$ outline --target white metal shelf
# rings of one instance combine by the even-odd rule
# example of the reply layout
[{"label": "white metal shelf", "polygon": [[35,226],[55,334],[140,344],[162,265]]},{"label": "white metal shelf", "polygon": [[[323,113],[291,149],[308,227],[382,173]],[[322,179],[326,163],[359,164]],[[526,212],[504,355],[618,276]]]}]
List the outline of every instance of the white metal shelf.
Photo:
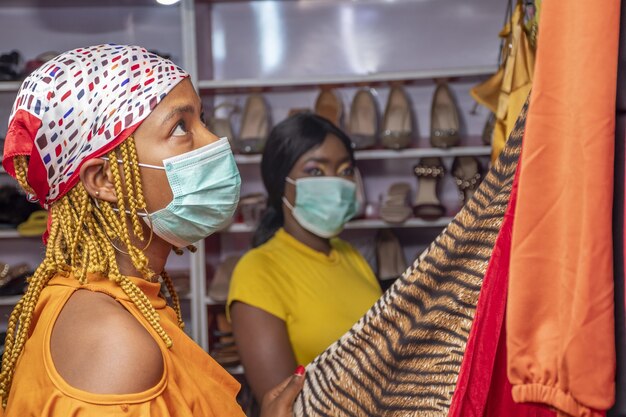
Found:
[{"label": "white metal shelf", "polygon": [[7,229],[9,230],[0,230],[0,239],[6,239],[25,238],[29,239],[36,238],[41,238],[41,235],[33,236],[24,236],[20,234],[17,230]]},{"label": "white metal shelf", "polygon": [[15,296],[0,296],[0,306],[14,306],[19,301],[22,296],[23,295],[17,295]]},{"label": "white metal shelf", "polygon": [[211,80],[199,80],[198,87],[203,90],[237,90],[288,87],[306,87],[340,85],[361,85],[371,83],[379,83],[447,78],[472,77],[490,75],[497,71],[497,66],[482,66],[478,67],[471,67],[427,70],[406,72],[370,73],[372,74],[354,75],[324,76],[314,77],[304,76],[297,78],[253,79]]},{"label": "white metal shelf", "polygon": [[4,82],[0,82],[0,92],[17,92],[19,89],[22,83],[21,81],[2,81]]},{"label": "white metal shelf", "polygon": [[[410,148],[401,150],[381,149],[363,150],[355,151],[355,160],[361,160],[398,159],[402,159],[430,157],[445,157],[468,156],[487,156],[491,154],[491,146],[460,146],[446,149],[438,148]],[[238,164],[257,164],[261,162],[262,155],[258,154],[254,155],[246,155],[236,154],[235,159]]]},{"label": "white metal shelf", "polygon": [[[433,221],[428,221],[417,218],[412,218],[401,224],[391,224],[379,219],[370,219],[354,220],[349,222],[345,225],[345,229],[371,229],[394,228],[419,228],[440,227],[444,227],[448,225],[452,219],[452,217],[443,217]],[[251,233],[255,231],[256,227],[241,223],[234,223],[229,227],[221,232],[224,233]]]}]

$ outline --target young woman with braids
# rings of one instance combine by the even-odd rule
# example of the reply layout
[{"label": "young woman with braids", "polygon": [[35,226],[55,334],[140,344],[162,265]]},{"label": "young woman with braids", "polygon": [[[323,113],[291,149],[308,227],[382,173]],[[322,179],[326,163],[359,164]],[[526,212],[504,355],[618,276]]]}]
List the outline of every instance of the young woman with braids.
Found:
[{"label": "young woman with braids", "polygon": [[[218,139],[204,127],[200,100],[188,79],[188,74],[174,64],[137,46],[102,45],[65,52],[47,63],[24,80],[11,114],[5,144],[3,165],[29,195],[50,212],[45,258],[30,280],[27,291],[10,316],[0,376],[1,416],[150,416],[244,416],[235,400],[239,384],[184,334],[178,298],[164,267],[173,247],[177,252],[217,230],[230,218],[238,201],[240,178],[226,138]],[[263,399],[262,415],[268,417],[288,416],[303,379],[300,374],[284,380]],[[165,282],[174,307],[169,308],[160,293],[161,281]]]}]

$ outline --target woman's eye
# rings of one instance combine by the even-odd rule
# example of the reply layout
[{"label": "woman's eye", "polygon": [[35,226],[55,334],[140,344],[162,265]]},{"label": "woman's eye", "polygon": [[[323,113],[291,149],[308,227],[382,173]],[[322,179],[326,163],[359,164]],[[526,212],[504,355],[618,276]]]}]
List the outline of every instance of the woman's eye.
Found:
[{"label": "woman's eye", "polygon": [[187,134],[186,129],[185,131],[185,126],[184,122],[180,121],[176,126],[173,132],[172,133],[173,136],[182,136]]},{"label": "woman's eye", "polygon": [[350,177],[354,176],[355,172],[355,171],[354,167],[349,167],[340,172],[341,177],[342,176]]},{"label": "woman's eye", "polygon": [[324,174],[322,170],[318,168],[312,168],[310,169],[309,169],[305,172],[310,176],[323,176]]}]

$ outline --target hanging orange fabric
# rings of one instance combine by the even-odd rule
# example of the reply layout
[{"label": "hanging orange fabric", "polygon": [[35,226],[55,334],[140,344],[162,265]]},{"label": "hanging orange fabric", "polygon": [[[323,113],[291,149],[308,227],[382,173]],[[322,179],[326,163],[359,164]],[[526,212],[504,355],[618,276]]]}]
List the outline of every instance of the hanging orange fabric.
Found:
[{"label": "hanging orange fabric", "polygon": [[609,408],[614,402],[615,359],[612,254],[612,204],[615,107],[620,0],[607,0],[601,3],[543,0],[535,71],[525,135],[513,237],[507,315],[508,376],[513,386],[514,401],[543,403],[555,407],[562,416],[591,416]]}]

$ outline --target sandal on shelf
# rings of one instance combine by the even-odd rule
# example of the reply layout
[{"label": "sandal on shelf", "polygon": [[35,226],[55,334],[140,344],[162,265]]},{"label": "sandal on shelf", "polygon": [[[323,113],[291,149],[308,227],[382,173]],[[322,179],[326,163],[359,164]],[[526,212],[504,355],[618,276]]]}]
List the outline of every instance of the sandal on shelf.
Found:
[{"label": "sandal on shelf", "polygon": [[244,108],[239,136],[237,143],[237,147],[240,152],[246,154],[258,154],[263,152],[270,128],[270,119],[269,110],[266,102],[262,95],[258,94],[251,94],[247,99]]},{"label": "sandal on shelf", "polygon": [[414,216],[422,219],[431,221],[436,220],[445,215],[446,209],[441,203],[438,194],[438,184],[445,173],[445,169],[439,157],[430,157],[426,158],[422,158],[418,164],[414,167],[414,174],[417,178],[418,182],[418,188],[413,208]]},{"label": "sandal on shelf", "polygon": [[409,196],[411,189],[409,183],[395,183],[390,186],[384,199],[380,213],[381,218],[386,222],[392,224],[402,224],[412,216],[412,210],[409,204]]},{"label": "sandal on shelf", "polygon": [[482,176],[480,163],[474,156],[462,156],[455,158],[452,168],[452,174],[454,177],[458,188],[460,192],[460,196],[463,206],[471,197],[480,184]]},{"label": "sandal on shelf", "polygon": [[390,149],[403,149],[410,146],[413,136],[413,117],[408,97],[406,91],[400,86],[393,86],[390,91],[383,118],[383,130],[381,136],[383,146]]},{"label": "sandal on shelf", "polygon": [[8,296],[21,295],[25,293],[27,286],[27,278],[35,273],[27,264],[20,264],[13,266],[9,266],[8,264],[0,263],[0,296]]},{"label": "sandal on shelf", "polygon": [[316,100],[314,108],[315,110],[315,114],[325,118],[334,124],[336,126],[340,128],[343,114],[343,104],[341,99],[334,89],[322,89]]},{"label": "sandal on shelf", "polygon": [[390,229],[380,229],[375,237],[378,277],[382,290],[385,291],[392,285],[394,281],[404,273],[407,268],[407,264],[402,247],[396,235]]},{"label": "sandal on shelf", "polygon": [[232,274],[241,256],[231,255],[221,262],[217,269],[209,286],[207,293],[211,299],[217,302],[223,302],[227,301],[230,282]]},{"label": "sandal on shelf", "polygon": [[[207,126],[210,131],[219,138],[227,137],[231,144],[231,148],[235,149],[234,147],[235,143],[235,139],[232,127],[231,117],[234,112],[238,111],[238,108],[235,104],[227,102],[222,102],[213,109],[212,115],[207,122]],[[227,109],[228,111],[226,117],[218,117],[217,114],[220,109]]]},{"label": "sandal on shelf", "polygon": [[350,137],[352,141],[352,147],[355,149],[366,149],[375,146],[376,142],[378,127],[378,114],[375,100],[370,89],[361,89],[355,95],[351,105],[348,131],[350,132]]},{"label": "sandal on shelf", "polygon": [[460,142],[459,129],[459,117],[458,110],[448,86],[447,83],[439,83],[434,93],[431,108],[431,127],[430,142],[433,147],[446,148],[455,146]]}]

